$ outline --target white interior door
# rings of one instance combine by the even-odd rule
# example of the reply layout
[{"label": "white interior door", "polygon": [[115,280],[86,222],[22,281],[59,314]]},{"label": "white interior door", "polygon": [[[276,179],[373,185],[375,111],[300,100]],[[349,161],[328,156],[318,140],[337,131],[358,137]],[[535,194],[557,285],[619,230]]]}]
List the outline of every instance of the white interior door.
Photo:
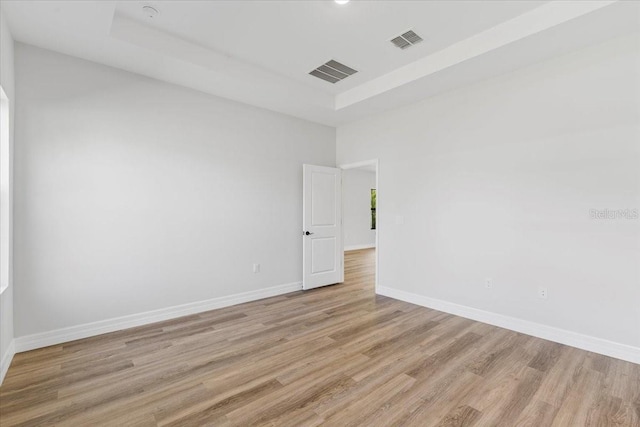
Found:
[{"label": "white interior door", "polygon": [[311,165],[303,165],[303,289],[309,289],[342,282],[344,277],[343,260],[344,255],[342,240],[342,169]]}]

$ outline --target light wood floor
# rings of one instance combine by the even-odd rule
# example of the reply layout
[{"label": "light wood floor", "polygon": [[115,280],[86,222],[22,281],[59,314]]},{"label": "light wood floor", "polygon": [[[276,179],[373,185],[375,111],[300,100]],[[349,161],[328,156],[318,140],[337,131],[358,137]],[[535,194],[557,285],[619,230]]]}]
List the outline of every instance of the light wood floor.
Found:
[{"label": "light wood floor", "polygon": [[373,293],[373,250],[346,253],[346,284],[272,298],[24,353],[16,355],[0,391],[0,426],[5,427],[17,425],[126,426],[271,425],[275,426],[350,425],[375,426],[640,426],[640,366],[379,296]]}]

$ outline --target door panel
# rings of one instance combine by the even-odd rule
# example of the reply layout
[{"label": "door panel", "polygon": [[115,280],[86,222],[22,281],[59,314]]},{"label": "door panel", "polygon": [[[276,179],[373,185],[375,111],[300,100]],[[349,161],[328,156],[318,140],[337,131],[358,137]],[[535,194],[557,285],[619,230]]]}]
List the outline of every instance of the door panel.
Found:
[{"label": "door panel", "polygon": [[311,238],[312,253],[315,255],[312,258],[311,273],[315,274],[335,271],[337,267],[335,261],[334,254],[336,250],[336,239],[333,237],[329,237],[325,238]]},{"label": "door panel", "polygon": [[303,205],[303,289],[309,289],[341,282],[343,281],[342,213],[341,211],[342,197],[341,193],[342,185],[341,169],[310,165],[303,165],[304,178]]},{"label": "door panel", "polygon": [[312,226],[336,226],[336,211],[334,190],[336,187],[336,179],[335,174],[311,171],[311,190],[312,194],[311,223]]}]

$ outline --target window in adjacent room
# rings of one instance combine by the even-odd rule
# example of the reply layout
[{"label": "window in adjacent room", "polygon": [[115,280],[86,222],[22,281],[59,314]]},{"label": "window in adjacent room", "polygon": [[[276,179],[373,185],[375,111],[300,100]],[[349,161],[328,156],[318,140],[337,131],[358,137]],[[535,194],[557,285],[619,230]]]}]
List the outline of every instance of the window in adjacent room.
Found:
[{"label": "window in adjacent room", "polygon": [[372,230],[376,230],[376,189],[371,189],[371,228]]}]

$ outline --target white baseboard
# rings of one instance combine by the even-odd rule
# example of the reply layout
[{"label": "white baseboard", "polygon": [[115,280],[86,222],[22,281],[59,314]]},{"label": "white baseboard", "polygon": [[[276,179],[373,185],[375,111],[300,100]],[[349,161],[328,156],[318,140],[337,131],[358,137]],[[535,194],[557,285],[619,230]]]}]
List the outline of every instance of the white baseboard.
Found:
[{"label": "white baseboard", "polygon": [[499,314],[479,309],[396,289],[382,286],[378,286],[375,290],[377,294],[463,317],[544,339],[600,354],[635,363],[640,364],[640,348],[570,331],[509,316]]},{"label": "white baseboard", "polygon": [[377,246],[374,244],[365,244],[363,245],[354,245],[346,246],[344,247],[344,251],[349,251],[365,249],[374,248]]},{"label": "white baseboard", "polygon": [[8,370],[12,360],[15,354],[15,340],[12,340],[9,345],[6,352],[2,356],[0,363],[0,386],[3,381]]},{"label": "white baseboard", "polygon": [[69,327],[15,338],[15,352],[22,352],[93,336],[180,317],[270,297],[302,290],[302,282],[295,282],[278,286],[195,302],[152,311]]}]

